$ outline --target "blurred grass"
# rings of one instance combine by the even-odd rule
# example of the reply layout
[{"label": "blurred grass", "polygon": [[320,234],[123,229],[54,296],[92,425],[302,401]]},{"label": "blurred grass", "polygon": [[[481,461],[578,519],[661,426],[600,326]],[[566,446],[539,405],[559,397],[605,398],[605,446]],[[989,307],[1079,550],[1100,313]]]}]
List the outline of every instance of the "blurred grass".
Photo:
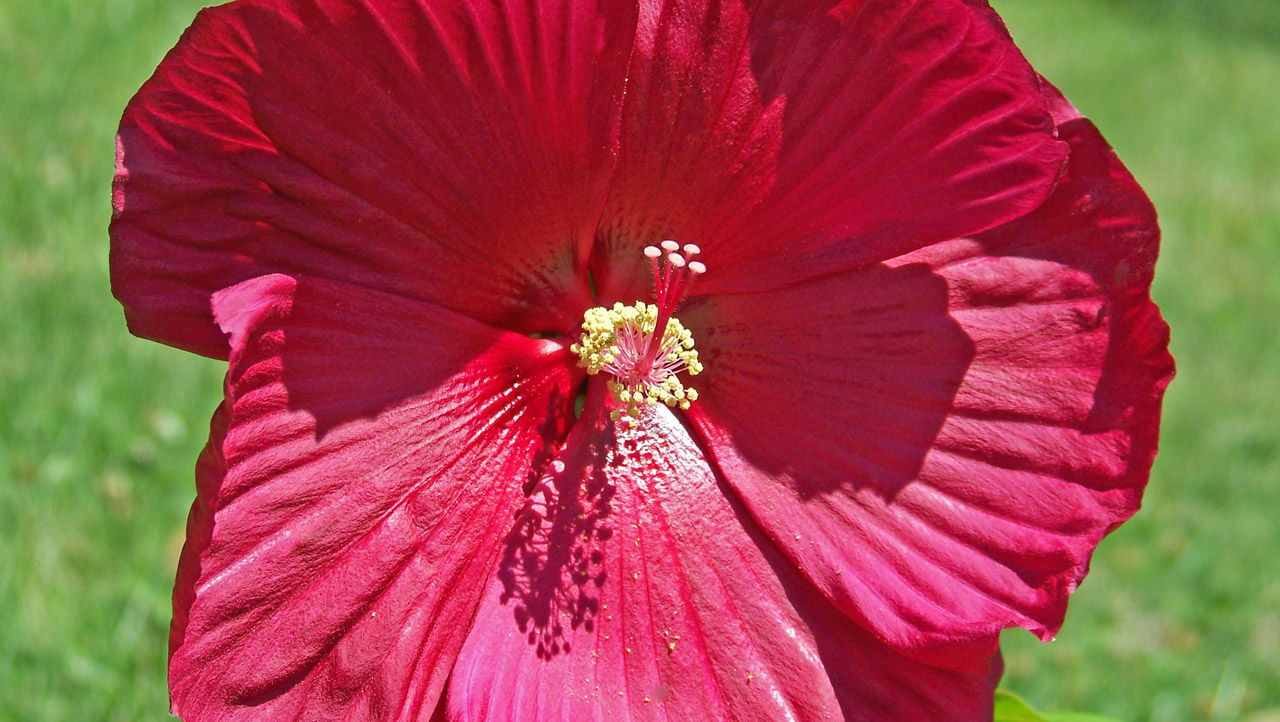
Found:
[{"label": "blurred grass", "polygon": [[1090,576],[1078,591],[1059,640],[1045,647],[1021,632],[1006,632],[1007,685],[1042,707],[1085,709],[1131,720],[1236,720],[1280,707],[1280,527],[1280,372],[1280,116],[1280,2],[1169,0],[1049,3],[1038,0],[994,0],[1033,64],[1099,126],[1149,193],[1160,213],[1164,240],[1153,293],[1171,325],[1178,375],[1167,396],[1161,449],[1142,511],[1101,545]]},{"label": "blurred grass", "polygon": [[217,364],[127,337],[107,282],[107,239],[115,127],[125,103],[189,22],[197,3],[150,0],[0,1],[0,310],[0,607],[0,719],[22,722],[50,720],[166,720],[165,653],[173,570],[193,487],[192,468],[222,384]]},{"label": "blurred grass", "polygon": [[[1280,31],[1280,4],[1271,0],[1074,0],[993,0],[1032,62],[1098,124],[1149,191],[1161,213],[1165,239],[1154,292],[1173,328],[1179,376],[1168,397],[1162,450],[1143,512],[1104,542],[1058,641],[1043,646],[1019,630],[1006,633],[1007,685],[1043,709],[1080,709],[1132,720],[1247,720],[1280,705],[1280,582],[1275,571],[1280,543],[1280,386],[1275,366],[1280,356]],[[0,0],[0,462],[0,720],[165,720],[164,655],[173,568],[193,487],[192,468],[222,383],[220,365],[129,337],[107,284],[106,239],[115,124],[128,98],[177,38],[200,3],[187,0]]]}]

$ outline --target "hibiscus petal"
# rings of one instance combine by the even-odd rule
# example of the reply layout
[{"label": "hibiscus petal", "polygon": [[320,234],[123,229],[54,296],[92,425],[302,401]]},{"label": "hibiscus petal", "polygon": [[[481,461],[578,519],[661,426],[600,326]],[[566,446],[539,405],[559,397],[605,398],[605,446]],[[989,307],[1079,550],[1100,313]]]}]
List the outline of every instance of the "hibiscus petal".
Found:
[{"label": "hibiscus petal", "polygon": [[910,661],[880,644],[835,609],[772,547],[719,482],[686,429],[664,406],[646,414],[635,428],[608,424],[598,393],[570,435],[564,451],[532,495],[469,634],[450,683],[450,719],[460,722],[541,720],[812,720],[989,720],[997,670],[971,676]]},{"label": "hibiscus petal", "polygon": [[712,268],[695,293],[758,291],[886,259],[935,242],[979,232],[1027,213],[1044,201],[1060,171],[1067,149],[1053,137],[1053,125],[1032,71],[988,6],[961,0],[878,0],[740,3],[729,0],[677,0],[643,6],[622,117],[620,161],[600,228],[600,255],[592,264],[605,297],[627,301],[644,293],[647,276],[637,248],[665,237],[701,246]]},{"label": "hibiscus petal", "polygon": [[627,45],[634,30],[634,11],[618,0],[545,2],[532,9],[522,2],[425,3],[408,1],[262,0],[234,3],[204,11],[126,109],[118,135],[112,258],[113,288],[135,333],[213,356],[226,357],[227,345],[210,314],[209,295],[252,276],[275,272],[334,278],[430,301],[494,324],[527,332],[572,329],[589,299],[582,267],[605,191],[625,55],[616,60],[602,49]]},{"label": "hibiscus petal", "polygon": [[708,370],[697,380],[702,396],[690,413],[719,467],[770,536],[838,606],[894,646],[918,658],[963,667],[989,652],[992,633],[1019,624],[1048,639],[1062,623],[1068,596],[1082,579],[1097,541],[1136,510],[1155,454],[1161,395],[1172,373],[1166,326],[1147,296],[1159,237],[1150,203],[1095,129],[1049,90],[1062,137],[1071,144],[1070,168],[1048,202],[1027,217],[972,239],[939,244],[873,268],[774,292],[710,299],[681,314],[698,339]]},{"label": "hibiscus petal", "polygon": [[546,458],[570,414],[567,351],[555,343],[503,332],[437,307],[333,281],[272,275],[252,279],[214,295],[215,315],[232,340],[226,399],[214,419],[212,437],[197,469],[197,492],[175,590],[170,669],[173,711],[188,720],[411,720],[431,715],[532,471],[531,459]]}]

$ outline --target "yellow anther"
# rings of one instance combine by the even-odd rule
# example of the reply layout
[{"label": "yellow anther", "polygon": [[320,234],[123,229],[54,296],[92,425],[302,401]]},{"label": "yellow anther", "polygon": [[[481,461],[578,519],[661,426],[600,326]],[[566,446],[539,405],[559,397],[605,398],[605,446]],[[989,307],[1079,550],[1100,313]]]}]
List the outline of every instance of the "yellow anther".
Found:
[{"label": "yellow anther", "polygon": [[621,408],[610,414],[615,420],[621,412],[638,419],[643,408],[661,402],[671,407],[689,409],[689,402],[697,399],[696,390],[684,386],[677,374],[685,371],[695,376],[704,369],[695,350],[692,333],[675,318],[668,318],[658,348],[650,348],[660,312],[657,306],[639,301],[632,305],[616,303],[610,308],[597,307],[587,310],[583,317],[581,341],[571,344],[570,350],[579,356],[579,365],[592,375],[605,371],[615,378],[607,382],[607,389]]}]

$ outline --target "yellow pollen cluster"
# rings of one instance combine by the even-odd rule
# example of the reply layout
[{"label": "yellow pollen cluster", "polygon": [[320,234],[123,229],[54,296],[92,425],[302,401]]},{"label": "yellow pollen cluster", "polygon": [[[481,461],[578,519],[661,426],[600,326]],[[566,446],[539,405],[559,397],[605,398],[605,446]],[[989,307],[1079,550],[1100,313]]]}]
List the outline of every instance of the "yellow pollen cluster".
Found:
[{"label": "yellow pollen cluster", "polygon": [[[579,356],[579,365],[593,375],[605,371],[615,378],[606,384],[611,394],[629,417],[638,418],[643,408],[659,402],[686,410],[698,396],[696,389],[685,387],[676,374],[684,371],[696,376],[704,369],[695,350],[692,333],[675,318],[668,319],[657,349],[650,348],[657,324],[659,311],[657,306],[638,301],[629,307],[617,302],[612,308],[598,307],[589,309],[584,315],[582,339],[569,348]],[[615,420],[624,412],[615,409],[612,415]]]}]

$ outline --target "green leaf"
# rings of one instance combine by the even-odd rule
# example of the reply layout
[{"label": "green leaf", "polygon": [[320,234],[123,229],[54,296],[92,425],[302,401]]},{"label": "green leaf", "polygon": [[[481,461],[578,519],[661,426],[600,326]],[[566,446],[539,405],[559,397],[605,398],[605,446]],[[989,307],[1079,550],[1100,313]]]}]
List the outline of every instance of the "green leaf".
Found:
[{"label": "green leaf", "polygon": [[995,707],[994,722],[1046,722],[1045,718],[1040,715],[1032,709],[1019,697],[1009,692],[1002,690],[997,690],[995,698]]},{"label": "green leaf", "polygon": [[997,690],[995,698],[995,707],[994,722],[1118,722],[1114,719],[1092,714],[1069,712],[1050,714],[1042,714],[1036,711],[1018,696],[1004,690]]}]

